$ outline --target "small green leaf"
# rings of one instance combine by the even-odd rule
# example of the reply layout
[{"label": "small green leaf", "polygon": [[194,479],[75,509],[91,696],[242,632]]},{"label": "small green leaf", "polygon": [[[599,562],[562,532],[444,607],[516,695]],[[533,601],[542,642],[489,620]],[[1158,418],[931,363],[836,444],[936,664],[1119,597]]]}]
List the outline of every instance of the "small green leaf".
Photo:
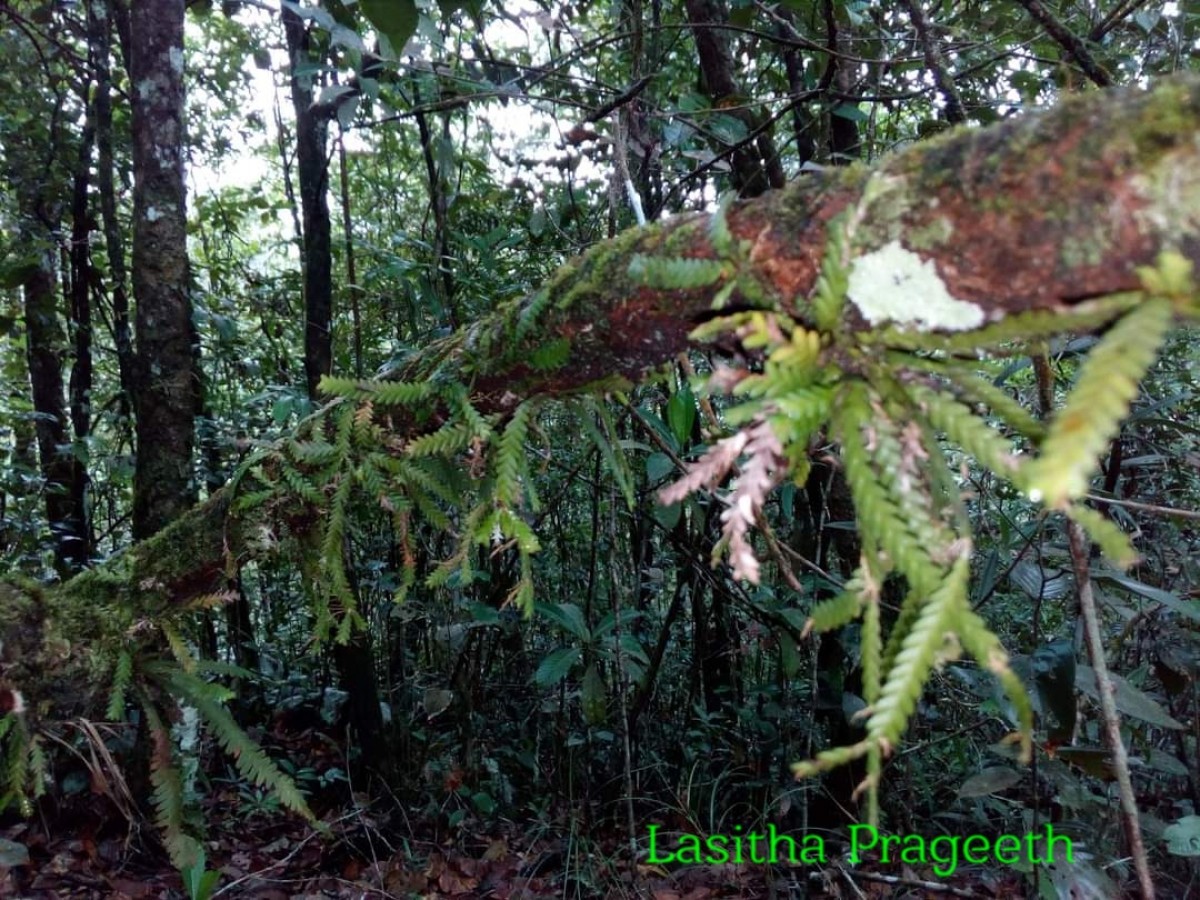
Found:
[{"label": "small green leaf", "polygon": [[476,792],[472,797],[472,801],[478,811],[485,815],[490,815],[495,809],[495,800],[487,792]]},{"label": "small green leaf", "polygon": [[293,403],[292,398],[288,397],[277,399],[272,407],[272,418],[275,425],[282,425],[289,418],[293,411]]},{"label": "small green leaf", "polygon": [[831,114],[835,116],[856,122],[865,122],[868,118],[867,114],[861,110],[857,104],[844,103],[831,110]]},{"label": "small green leaf", "polygon": [[671,475],[675,472],[675,466],[673,461],[666,453],[654,453],[647,457],[646,464],[647,479],[652,483],[656,483]]},{"label": "small green leaf", "polygon": [[689,444],[691,435],[696,418],[696,401],[689,385],[685,381],[681,385],[679,390],[672,394],[667,405],[667,420],[679,448],[686,448]]}]

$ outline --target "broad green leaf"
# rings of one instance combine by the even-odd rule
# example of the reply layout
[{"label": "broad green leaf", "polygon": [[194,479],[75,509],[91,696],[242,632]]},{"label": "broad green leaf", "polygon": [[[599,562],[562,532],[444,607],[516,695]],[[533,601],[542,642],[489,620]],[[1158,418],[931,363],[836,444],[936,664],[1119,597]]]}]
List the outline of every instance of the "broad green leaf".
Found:
[{"label": "broad green leaf", "polygon": [[1188,815],[1178,820],[1164,830],[1163,837],[1168,843],[1168,852],[1177,856],[1200,857],[1200,816],[1194,815]]},{"label": "broad green leaf", "polygon": [[1026,560],[1019,560],[1009,573],[1009,580],[1032,599],[1053,600],[1064,596],[1073,586],[1073,580],[1065,570],[1040,564]]},{"label": "broad green leaf", "polygon": [[584,642],[591,640],[591,632],[586,623],[581,609],[575,603],[545,604],[539,603],[536,607],[536,611],[546,616],[575,637]]},{"label": "broad green leaf", "polygon": [[1200,601],[1183,601],[1173,593],[1146,584],[1134,578],[1106,569],[1092,570],[1092,576],[1098,580],[1107,580],[1130,592],[1156,602],[1189,619],[1200,622]]},{"label": "broad green leaf", "polygon": [[1054,722],[1043,722],[1051,739],[1060,742],[1069,742],[1075,728],[1077,713],[1076,694],[1074,688],[1076,676],[1076,660],[1073,643],[1067,639],[1044,645],[1035,651],[1032,658],[1033,678],[1043,717],[1048,712],[1052,714]]},{"label": "broad green leaf", "polygon": [[1023,773],[1008,767],[991,767],[968,778],[959,788],[958,793],[959,798],[974,798],[1002,792],[1022,781]]},{"label": "broad green leaf", "polygon": [[867,114],[860,109],[856,104],[845,103],[834,108],[831,112],[832,115],[842,118],[857,122],[865,122],[868,118]]},{"label": "broad green leaf", "polygon": [[24,844],[0,838],[0,867],[8,868],[29,865],[30,861],[28,850]]},{"label": "broad green leaf", "polygon": [[675,464],[666,453],[654,453],[647,457],[646,466],[647,479],[652,483],[656,483],[675,473]]},{"label": "broad green leaf", "polygon": [[[1127,715],[1158,727],[1178,730],[1186,727],[1169,715],[1159,703],[1135,687],[1122,677],[1110,672],[1109,676],[1114,685],[1116,706],[1119,711]],[[1094,671],[1091,666],[1080,664],[1076,670],[1076,688],[1094,699],[1099,700]]]},{"label": "broad green leaf", "polygon": [[413,0],[360,0],[360,6],[364,14],[374,27],[389,40],[394,54],[401,55],[408,41],[416,31],[419,20],[418,10]]},{"label": "broad green leaf", "polygon": [[589,724],[594,726],[603,723],[606,713],[607,701],[607,689],[594,663],[588,667],[581,685],[581,699],[585,717]]},{"label": "broad green leaf", "polygon": [[541,661],[535,673],[535,681],[540,687],[547,688],[555,685],[567,676],[571,669],[581,656],[582,650],[578,646],[569,648],[561,648],[551,653]]}]

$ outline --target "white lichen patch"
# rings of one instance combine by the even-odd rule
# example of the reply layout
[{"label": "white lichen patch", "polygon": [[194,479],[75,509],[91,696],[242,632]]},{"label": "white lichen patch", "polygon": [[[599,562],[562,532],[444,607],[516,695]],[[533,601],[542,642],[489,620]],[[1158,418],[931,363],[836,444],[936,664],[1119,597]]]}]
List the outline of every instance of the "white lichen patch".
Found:
[{"label": "white lichen patch", "polygon": [[984,310],[976,304],[957,299],[950,294],[932,262],[924,260],[894,240],[881,248],[855,259],[849,277],[848,296],[871,326],[888,322],[914,325],[920,330],[963,331],[978,327],[984,323]]}]

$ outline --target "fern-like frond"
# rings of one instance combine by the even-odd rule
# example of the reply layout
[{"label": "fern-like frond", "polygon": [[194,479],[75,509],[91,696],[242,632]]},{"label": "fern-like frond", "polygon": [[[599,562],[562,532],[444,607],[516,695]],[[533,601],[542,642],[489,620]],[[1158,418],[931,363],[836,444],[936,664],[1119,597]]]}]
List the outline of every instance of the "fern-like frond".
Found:
[{"label": "fern-like frond", "polygon": [[956,623],[958,636],[964,649],[982,666],[996,676],[1017,715],[1022,747],[1021,761],[1028,762],[1032,751],[1031,738],[1033,727],[1033,707],[1023,684],[1009,664],[1009,658],[998,638],[987,626],[981,617],[967,606],[963,610]]},{"label": "fern-like frond", "polygon": [[628,268],[628,274],[631,279],[653,289],[662,290],[691,290],[714,285],[732,272],[720,261],[712,259],[684,258],[664,258],[639,254],[633,257]]},{"label": "fern-like frond", "polygon": [[1006,316],[999,321],[973,330],[950,333],[913,331],[891,326],[880,331],[879,340],[883,345],[895,349],[934,351],[975,356],[986,350],[996,354],[1022,352],[1029,341],[1055,336],[1074,331],[1093,331],[1115,319],[1123,313],[1138,306],[1142,297],[1138,292],[1112,295],[1080,303],[1065,310],[1033,310]]},{"label": "fern-like frond", "polygon": [[908,447],[894,431],[895,425],[870,402],[866,385],[856,382],[847,385],[833,405],[834,428],[840,439],[842,455],[864,542],[885,549],[891,563],[906,575],[912,588],[920,593],[928,593],[943,579],[943,569],[930,554],[949,545],[953,538],[937,520],[917,455],[919,448]]},{"label": "fern-like frond", "polygon": [[864,740],[849,746],[834,748],[820,752],[813,760],[792,764],[792,772],[797,779],[807,778],[839,767],[867,755],[874,745],[871,741]]},{"label": "fern-like frond", "polygon": [[1036,419],[1010,394],[987,379],[957,367],[949,367],[943,372],[957,389],[965,401],[981,403],[989,408],[1004,425],[1027,438],[1037,441],[1041,440],[1045,432],[1045,426]]},{"label": "fern-like frond", "polygon": [[414,439],[405,446],[407,456],[415,458],[427,456],[446,456],[464,451],[469,446],[476,433],[468,423],[451,421],[437,430],[423,435]]},{"label": "fern-like frond", "polygon": [[1074,503],[1067,506],[1064,511],[1068,518],[1082,527],[1090,539],[1098,545],[1105,556],[1115,565],[1124,570],[1138,562],[1139,555],[1132,545],[1128,537],[1119,526],[1099,511],[1079,503]]},{"label": "fern-like frond", "polygon": [[830,222],[827,233],[828,237],[819,275],[810,302],[814,324],[822,331],[832,332],[839,326],[848,289],[849,267],[846,261],[846,220],[843,215]]},{"label": "fern-like frond", "polygon": [[491,436],[493,423],[498,417],[494,416],[488,417],[483,416],[471,403],[468,391],[464,386],[458,385],[450,394],[450,401],[457,414],[459,421],[466,424],[471,431],[472,437],[487,438]]},{"label": "fern-like frond", "polygon": [[30,754],[31,740],[23,716],[13,711],[0,718],[0,746],[5,751],[0,776],[0,785],[5,791],[0,797],[0,812],[13,803],[23,817],[30,817],[34,811],[30,796]]},{"label": "fern-like frond", "polygon": [[948,395],[919,385],[912,385],[907,389],[932,426],[939,431],[943,432],[950,442],[957,444],[995,474],[1011,480],[1018,469],[1018,459],[1010,443],[985,421],[979,417],[970,409]]},{"label": "fern-like frond", "polygon": [[281,805],[311,820],[313,816],[304,798],[291,778],[280,770],[255,741],[243,732],[226,708],[214,700],[206,683],[178,669],[166,673],[166,683],[172,694],[183,699],[196,709],[203,721],[232,760],[240,773],[252,783],[268,790],[277,797]]},{"label": "fern-like frond", "polygon": [[195,659],[185,640],[173,623],[161,620],[158,624],[175,659],[185,671],[193,671],[195,666]]},{"label": "fern-like frond", "polygon": [[964,550],[951,568],[947,578],[922,603],[920,612],[885,678],[867,725],[869,739],[884,747],[894,745],[902,735],[932,671],[945,651],[947,635],[955,632],[967,609],[967,587],[969,575],[969,554]]},{"label": "fern-like frond", "polygon": [[336,459],[337,455],[336,448],[331,444],[323,440],[302,441],[292,440],[287,443],[289,453],[295,462],[306,465],[324,465]]},{"label": "fern-like frond", "polygon": [[514,330],[513,337],[514,344],[521,344],[532,332],[544,312],[550,306],[551,293],[543,287],[534,293],[522,306],[519,312]]},{"label": "fern-like frond", "polygon": [[436,386],[431,382],[418,382],[414,383],[380,380],[358,380],[324,375],[319,386],[323,393],[352,400],[371,400],[380,405],[389,406],[417,406],[436,395]]},{"label": "fern-like frond", "polygon": [[507,507],[520,506],[527,477],[527,458],[525,446],[531,420],[537,409],[536,401],[524,401],[511,415],[497,444],[494,459],[495,483],[494,493],[497,502]]},{"label": "fern-like frond", "polygon": [[572,345],[570,340],[565,337],[558,337],[545,342],[540,345],[529,354],[528,361],[531,368],[540,371],[547,371],[561,368],[569,361]]},{"label": "fern-like frond", "polygon": [[861,590],[853,589],[854,580],[852,579],[843,590],[834,596],[820,602],[814,606],[805,625],[805,631],[812,631],[822,633],[841,627],[857,619],[861,613],[864,598]]},{"label": "fern-like frond", "polygon": [[800,444],[806,448],[808,443],[829,420],[832,412],[833,389],[823,386],[816,386],[809,388],[798,388],[772,400],[775,412],[769,417],[776,431],[785,444]]},{"label": "fern-like frond", "polygon": [[728,225],[728,211],[736,197],[736,192],[728,191],[719,198],[717,207],[709,220],[708,231],[709,240],[714,250],[720,257],[727,258],[732,257],[737,250],[734,237]]},{"label": "fern-like frond", "polygon": [[629,509],[633,509],[635,505],[634,484],[633,475],[626,455],[622,447],[610,414],[606,405],[588,398],[583,398],[578,402],[579,410],[579,420],[587,437],[598,450],[608,472],[621,492]]},{"label": "fern-like frond", "polygon": [[280,495],[276,488],[269,488],[250,492],[238,496],[231,506],[231,511],[236,514],[245,513],[260,508],[270,500]]},{"label": "fern-like frond", "polygon": [[106,718],[110,721],[118,722],[125,720],[127,691],[132,681],[133,671],[133,655],[126,649],[122,649],[118,654],[114,667],[113,680],[108,703],[106,709]]},{"label": "fern-like frond", "polygon": [[280,466],[280,477],[292,494],[316,506],[322,506],[325,499],[322,489],[323,485],[313,481],[309,475],[285,463]]},{"label": "fern-like frond", "polygon": [[453,527],[451,520],[447,513],[438,506],[433,497],[425,490],[423,485],[412,484],[407,487],[408,496],[415,506],[421,517],[432,527],[440,531],[451,531]]},{"label": "fern-like frond", "polygon": [[396,478],[406,492],[416,487],[450,505],[461,505],[463,494],[461,487],[455,484],[456,479],[450,477],[441,465],[442,461],[436,457],[421,457],[416,459],[396,458],[387,458],[381,459],[381,464]]},{"label": "fern-like frond", "polygon": [[28,769],[28,775],[29,791],[35,800],[44,796],[46,792],[46,786],[49,775],[49,766],[48,759],[43,747],[41,735],[32,735],[29,740]]},{"label": "fern-like frond", "polygon": [[146,718],[151,745],[150,764],[150,777],[153,787],[151,801],[155,809],[155,820],[173,865],[182,870],[196,864],[201,848],[199,842],[184,830],[185,801],[182,776],[174,760],[171,734],[154,703],[146,696],[142,696],[141,706]]},{"label": "fern-like frond", "polygon": [[883,575],[878,571],[875,560],[864,554],[857,575],[863,612],[863,622],[860,640],[860,659],[863,672],[863,695],[869,707],[873,707],[880,695],[884,667],[882,618],[880,604]]},{"label": "fern-like frond", "polygon": [[746,429],[748,436],[745,448],[746,460],[736,480],[731,487],[725,510],[721,513],[722,537],[714,551],[714,558],[726,547],[734,579],[744,579],[754,584],[759,583],[759,565],[749,538],[770,493],[785,476],[783,448],[770,423],[759,421]]},{"label": "fern-like frond", "polygon": [[689,332],[689,339],[697,343],[713,340],[731,333],[737,333],[747,326],[752,324],[757,317],[761,317],[762,313],[756,310],[750,311],[743,310],[738,312],[715,316],[698,325]]},{"label": "fern-like frond", "polygon": [[1092,350],[1080,368],[1077,379],[1062,408],[1056,413],[1038,459],[1029,468],[1025,485],[1031,498],[1053,508],[1061,508],[1069,501],[1079,499],[1086,493],[1097,458],[1119,431],[1119,427],[1138,391],[1141,380],[1152,363],[1173,319],[1173,306],[1166,299],[1149,299],[1120,320]]},{"label": "fern-like frond", "polygon": [[[773,347],[766,361],[762,375],[750,375],[737,384],[734,390],[735,395],[772,398],[785,396],[795,391],[804,391],[826,375],[822,362],[822,336],[817,332],[799,326],[792,329],[789,339]],[[772,339],[766,334],[746,334],[743,338],[751,340],[757,336],[764,343]]]}]

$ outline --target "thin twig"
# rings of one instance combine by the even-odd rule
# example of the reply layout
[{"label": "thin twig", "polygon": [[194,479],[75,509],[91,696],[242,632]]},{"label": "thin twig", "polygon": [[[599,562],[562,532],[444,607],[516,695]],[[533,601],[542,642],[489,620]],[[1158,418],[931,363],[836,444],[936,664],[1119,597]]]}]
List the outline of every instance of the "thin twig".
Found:
[{"label": "thin twig", "polygon": [[986,895],[937,882],[910,878],[905,878],[878,873],[847,869],[842,869],[843,873],[850,879],[867,881],[905,888],[914,888],[930,893],[959,898],[973,898],[973,900],[982,900]]},{"label": "thin twig", "polygon": [[1200,510],[1186,510],[1134,501],[1101,496],[1093,494],[1089,494],[1086,499],[1098,503],[1112,505],[1156,514],[1173,518],[1180,518],[1192,520],[1200,520]]},{"label": "thin twig", "polygon": [[1073,522],[1068,522],[1068,537],[1071,557],[1078,587],[1080,611],[1084,624],[1084,634],[1091,664],[1095,673],[1105,735],[1112,758],[1112,766],[1117,782],[1123,823],[1143,900],[1154,900],[1155,891],[1139,824],[1139,814],[1130,776],[1127,752],[1120,731],[1120,720],[1115,701],[1115,688],[1109,676],[1089,569],[1089,544],[1081,527]]}]

